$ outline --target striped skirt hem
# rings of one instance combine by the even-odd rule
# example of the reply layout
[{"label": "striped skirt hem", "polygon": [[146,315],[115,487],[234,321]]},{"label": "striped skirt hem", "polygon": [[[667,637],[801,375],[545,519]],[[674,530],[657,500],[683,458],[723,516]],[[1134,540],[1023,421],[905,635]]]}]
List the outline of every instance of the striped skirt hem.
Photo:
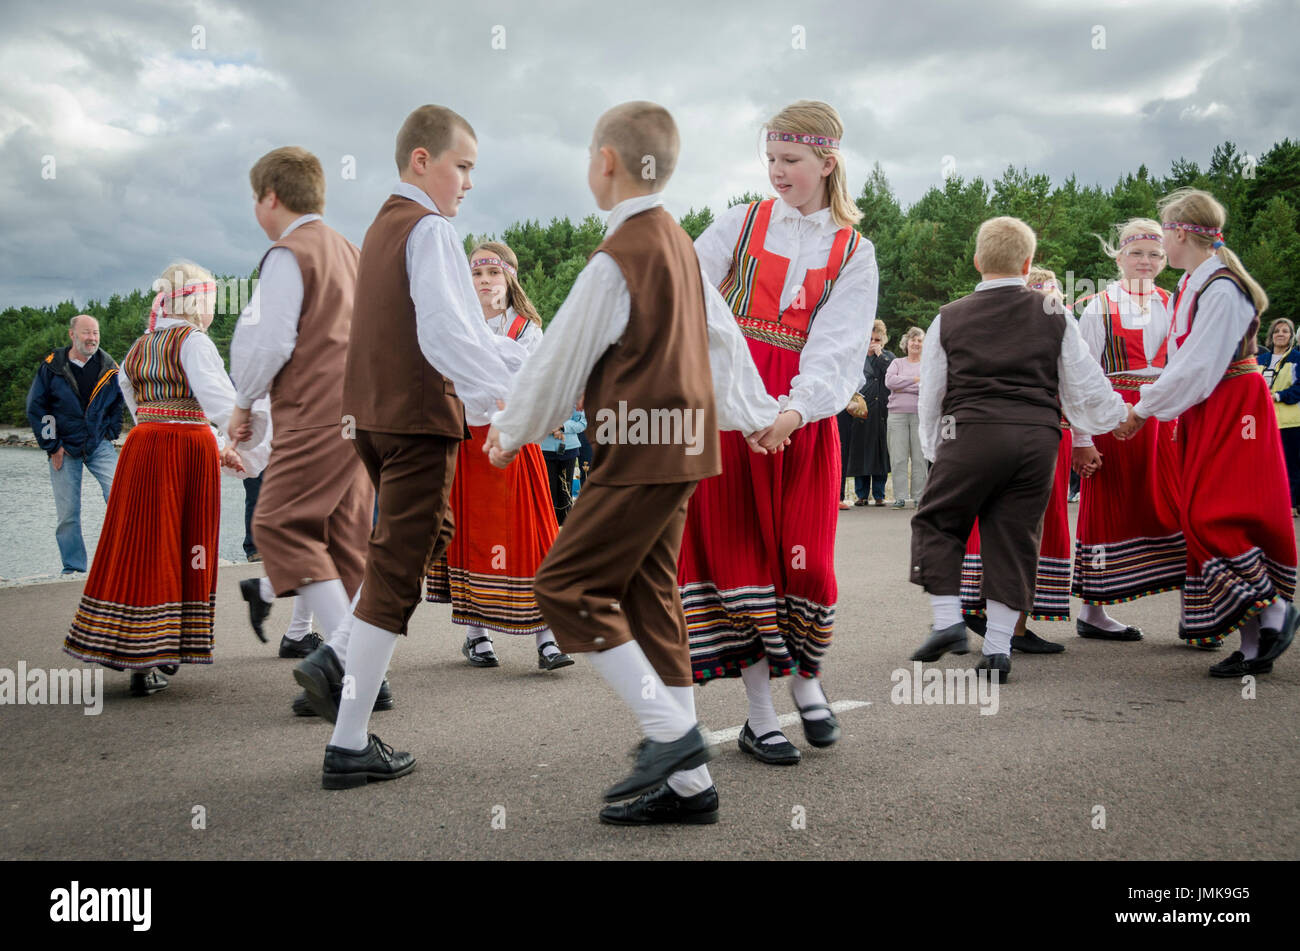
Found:
[{"label": "striped skirt hem", "polygon": [[1279,597],[1289,601],[1294,599],[1297,566],[1282,564],[1268,557],[1258,548],[1253,548],[1240,555],[1229,558],[1213,558],[1203,564],[1201,575],[1188,575],[1184,589],[1183,628],[1179,635],[1187,640],[1220,638],[1235,631]]},{"label": "striped skirt hem", "polygon": [[144,669],[167,664],[211,664],[212,660],[215,599],[214,595],[205,602],[193,601],[144,606],[115,603],[83,596],[63,648],[66,653],[82,661],[105,664],[126,669]]},{"label": "striped skirt hem", "polygon": [[819,676],[822,661],[832,639],[835,607],[792,596],[778,598],[773,587],[751,587],[723,590],[705,581],[680,586],[680,591],[690,639],[691,660],[695,681],[739,676],[741,670],[767,657],[772,677],[796,674],[811,678]]},{"label": "striped skirt hem", "polygon": [[433,603],[448,603],[452,605],[452,620],[455,624],[479,627],[506,634],[531,635],[549,629],[537,605],[531,576],[522,578],[472,572],[462,568],[451,568],[443,561],[429,569],[426,578],[426,601]]},{"label": "striped skirt hem", "polygon": [[[1040,556],[1038,564],[1033,605],[1028,617],[1041,621],[1070,621],[1070,583],[1071,563],[1069,559]],[[963,560],[960,595],[963,615],[985,616],[985,601],[981,593],[982,570],[982,560],[980,555],[967,553]]]},{"label": "striped skirt hem", "polygon": [[1162,538],[1140,538],[1113,544],[1085,544],[1076,541],[1071,594],[1089,604],[1115,604],[1183,587],[1186,574],[1187,552],[1183,534],[1179,532]]}]

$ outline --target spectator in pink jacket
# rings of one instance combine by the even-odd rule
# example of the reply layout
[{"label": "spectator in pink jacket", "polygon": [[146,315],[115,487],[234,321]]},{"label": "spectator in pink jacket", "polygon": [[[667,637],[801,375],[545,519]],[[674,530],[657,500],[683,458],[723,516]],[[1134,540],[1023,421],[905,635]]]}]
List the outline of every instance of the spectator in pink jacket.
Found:
[{"label": "spectator in pink jacket", "polygon": [[886,370],[885,384],[890,393],[888,401],[888,437],[889,455],[892,465],[894,508],[904,508],[909,496],[915,508],[919,503],[929,467],[922,453],[918,424],[918,392],[921,370],[921,358],[924,333],[920,328],[912,327],[904,334],[903,347],[906,355],[895,359]]}]

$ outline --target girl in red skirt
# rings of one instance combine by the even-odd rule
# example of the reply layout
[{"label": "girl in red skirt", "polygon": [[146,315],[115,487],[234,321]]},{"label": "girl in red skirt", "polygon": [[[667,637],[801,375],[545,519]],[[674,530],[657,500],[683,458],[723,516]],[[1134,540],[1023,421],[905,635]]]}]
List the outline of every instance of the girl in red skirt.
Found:
[{"label": "girl in red skirt", "polygon": [[811,745],[830,746],[841,731],[819,682],[823,657],[831,642],[837,592],[833,556],[839,497],[839,440],[835,417],[859,385],[875,313],[877,273],[873,246],[852,228],[862,216],[849,196],[839,143],[843,127],[837,112],[824,102],[800,101],[779,112],[767,125],[766,146],[769,180],[778,197],[729,208],[695,243],[703,274],[728,302],[768,390],[783,410],[763,441],[790,444],[784,452],[762,456],[752,453],[740,433],[721,433],[723,473],[700,483],[690,501],[679,562],[678,581],[689,629],[695,680],[741,676],[749,699],[749,718],[740,739],[741,749],[768,763],[796,763],[801,755],[780,730],[770,691],[770,678],[792,675],[791,693]]},{"label": "girl in red skirt", "polygon": [[[1156,422],[1132,439],[1121,442],[1109,434],[1074,437],[1074,466],[1082,477],[1072,592],[1084,602],[1076,627],[1079,636],[1120,641],[1140,641],[1142,631],[1110,617],[1104,606],[1182,587],[1186,553],[1176,508],[1179,477],[1175,444],[1169,439],[1170,425]],[[1170,295],[1153,283],[1165,264],[1162,230],[1155,220],[1134,218],[1118,228],[1116,243],[1102,242],[1117,263],[1121,277],[1098,295],[1075,302],[1088,302],[1079,320],[1080,331],[1117,392],[1130,404],[1137,403],[1143,390],[1157,380],[1166,364]],[[1197,640],[1195,646],[1216,647],[1218,639]]]},{"label": "girl in red skirt", "polygon": [[[453,622],[469,628],[462,652],[473,667],[499,667],[489,631],[536,636],[539,669],[552,670],[572,665],[573,660],[559,649],[538,608],[533,592],[533,577],[559,531],[549,492],[549,478],[539,445],[527,443],[508,467],[498,470],[481,450],[489,426],[469,426],[470,435],[461,443],[450,500],[456,531],[444,557],[430,566],[426,581],[426,600],[453,605]],[[514,340],[531,354],[542,341],[541,319],[517,279],[518,260],[510,248],[501,242],[484,242],[470,253],[471,273],[485,318],[495,334]]]},{"label": "girl in red skirt", "polygon": [[[232,447],[219,448],[219,440],[235,404],[235,392],[218,351],[205,332],[213,319],[216,288],[212,275],[191,262],[171,265],[154,285],[158,290],[146,333],[134,343],[121,364],[121,388],[136,422],[123,447],[94,561],[63,649],[77,659],[131,672],[131,693],[144,697],[168,686],[162,671],[174,674],[181,663],[211,664],[220,507],[220,469],[243,473],[246,464]],[[269,456],[267,413],[254,411],[247,472],[256,474]]]},{"label": "girl in red skirt", "polygon": [[1267,673],[1292,640],[1300,618],[1293,605],[1297,558],[1286,471],[1270,395],[1254,356],[1259,321],[1268,304],[1267,295],[1223,242],[1224,209],[1210,194],[1196,189],[1180,189],[1160,201],[1169,264],[1184,271],[1175,296],[1167,368],[1156,382],[1143,388],[1132,422],[1116,432],[1127,437],[1149,417],[1174,424],[1169,435],[1177,445],[1182,479],[1177,508],[1188,551],[1180,637],[1205,640],[1241,630],[1241,649],[1209,669],[1212,676],[1229,677]]},{"label": "girl in red skirt", "polygon": [[[1034,604],[1029,616],[1042,621],[1068,621],[1070,616],[1069,602],[1072,540],[1068,518],[1069,475],[1072,456],[1071,429],[1063,417],[1061,442],[1051,495],[1045,515],[1035,587]],[[978,520],[969,537],[962,569],[961,595],[962,611],[969,628],[982,636],[986,628],[985,603],[982,593],[982,566]],[[1027,653],[1057,653],[1065,651],[1064,645],[1048,641],[1027,628],[1027,616],[1022,611],[1011,639],[1011,649]],[[1035,266],[1028,274],[1027,283],[1030,288],[1063,301],[1063,296],[1054,271]]]}]

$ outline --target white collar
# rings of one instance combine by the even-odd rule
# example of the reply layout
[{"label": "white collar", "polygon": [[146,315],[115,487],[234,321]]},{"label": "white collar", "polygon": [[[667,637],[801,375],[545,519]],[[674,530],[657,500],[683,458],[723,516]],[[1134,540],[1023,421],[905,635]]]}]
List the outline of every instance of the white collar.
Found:
[{"label": "white collar", "polygon": [[441,216],[446,217],[438,208],[431,197],[417,186],[404,182],[399,181],[391,193],[417,202],[430,211]]},{"label": "white collar", "polygon": [[782,198],[778,197],[773,208],[772,220],[788,220],[802,227],[808,227],[821,231],[834,231],[839,230],[831,218],[830,206],[805,216]]},{"label": "white collar", "polygon": [[89,361],[89,360],[94,358],[94,355],[85,360],[79,359],[73,355],[76,349],[69,347],[68,357],[69,361],[79,367],[84,368]]},{"label": "white collar", "polygon": [[309,213],[301,216],[293,221],[284,231],[280,236],[280,240],[302,225],[312,221],[321,220],[322,216],[314,213]]},{"label": "white collar", "polygon": [[190,326],[197,332],[204,333],[205,331],[183,319],[166,316],[160,316],[156,320],[154,330],[160,330],[169,329],[175,326]]},{"label": "white collar", "polygon": [[1206,282],[1213,272],[1224,266],[1222,261],[1216,253],[1212,255],[1190,272],[1185,272],[1184,278],[1185,284],[1183,289],[1189,289],[1194,292],[1200,289]]},{"label": "white collar", "polygon": [[606,238],[612,235],[628,218],[657,206],[663,206],[662,195],[658,192],[626,199],[616,204],[609,214],[606,225]]},{"label": "white collar", "polygon": [[1017,286],[1026,286],[1026,279],[1023,277],[1008,277],[979,282],[975,288],[976,292],[1002,287]]}]

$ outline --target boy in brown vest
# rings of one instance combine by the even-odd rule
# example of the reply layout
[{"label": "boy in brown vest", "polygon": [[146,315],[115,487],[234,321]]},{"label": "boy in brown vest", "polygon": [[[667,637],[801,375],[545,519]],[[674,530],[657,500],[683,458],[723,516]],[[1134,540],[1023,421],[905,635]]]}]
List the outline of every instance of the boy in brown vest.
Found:
[{"label": "boy in brown vest", "polygon": [[[252,300],[240,319],[230,347],[232,380],[236,381],[236,408],[227,427],[233,439],[244,434],[251,405],[269,393],[274,421],[272,453],[255,512],[252,531],[268,576],[239,583],[255,633],[265,641],[261,627],[274,598],[297,594],[329,633],[342,625],[362,576],[374,494],[359,458],[341,431],[343,371],[345,367],[359,250],[322,221],[326,183],[318,158],[300,147],[283,147],[265,154],[250,170],[257,222],[274,243],[259,263],[259,279]],[[320,645],[320,638],[308,632],[299,640],[281,638],[279,656],[304,658]]]},{"label": "boy in brown vest", "polygon": [[1040,539],[1059,447],[1062,411],[1076,431],[1091,435],[1111,431],[1126,421],[1130,410],[1112,388],[1058,299],[1025,286],[1036,247],[1035,233],[1021,220],[1002,216],[981,224],[973,262],[983,279],[972,294],[943,307],[928,329],[923,349],[918,410],[922,450],[932,463],[921,504],[912,521],[911,580],[930,593],[934,621],[930,636],[912,656],[913,661],[935,661],[948,652],[967,653],[967,639],[960,606],[960,575],[966,543],[975,519],[979,520],[987,626],[980,669],[997,672],[1000,684],[1009,678],[1012,632],[1020,612],[1032,609]]},{"label": "boy in brown vest", "polygon": [[601,810],[600,819],[610,824],[716,823],[719,801],[706,767],[711,751],[696,722],[687,629],[676,582],[677,562],[689,499],[698,481],[720,472],[718,429],[745,431],[755,452],[778,451],[781,445],[761,446],[777,416],[777,403],[767,394],[729,309],[702,277],[691,239],[662,207],[660,192],[674,169],[680,141],[670,113],[651,102],[628,102],[606,112],[598,121],[590,148],[589,185],[601,210],[611,210],[606,238],[584,269],[511,393],[507,408],[494,416],[486,447],[495,465],[506,466],[520,447],[557,427],[582,394],[594,448],[593,464],[581,495],[535,578],[537,603],[565,653],[587,653],[604,679],[635,712],[644,734],[633,773],[605,793],[606,802],[640,798]]},{"label": "boy in brown vest", "polygon": [[294,669],[316,712],[337,722],[324,759],[323,786],[342,789],[406,775],[415,765],[410,753],[394,752],[366,729],[393,651],[421,597],[426,564],[444,551],[454,531],[447,505],[466,420],[482,425],[502,402],[526,352],[514,340],[494,336],[484,323],[459,237],[451,223],[467,190],[477,154],[476,136],[467,121],[446,107],[426,105],[411,113],[397,136],[396,160],[401,179],[369,228],[361,250],[343,392],[343,422],[378,494],[378,518],[369,538],[364,578],[349,624]]}]

